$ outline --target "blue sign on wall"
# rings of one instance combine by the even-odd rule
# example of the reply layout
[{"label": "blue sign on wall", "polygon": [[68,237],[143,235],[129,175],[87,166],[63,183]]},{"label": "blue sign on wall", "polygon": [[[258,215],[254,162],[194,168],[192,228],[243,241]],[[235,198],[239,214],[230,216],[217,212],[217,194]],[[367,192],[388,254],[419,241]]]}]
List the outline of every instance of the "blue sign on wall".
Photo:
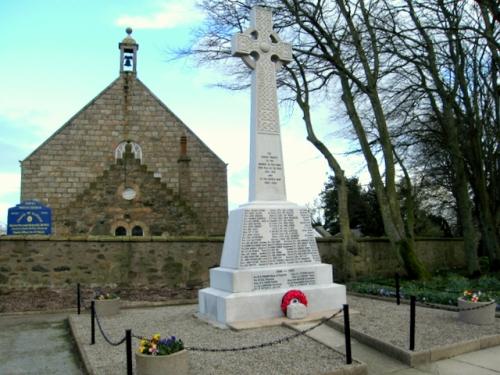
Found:
[{"label": "blue sign on wall", "polygon": [[40,234],[51,235],[51,209],[34,200],[28,200],[8,209],[8,216],[7,235],[23,235]]}]

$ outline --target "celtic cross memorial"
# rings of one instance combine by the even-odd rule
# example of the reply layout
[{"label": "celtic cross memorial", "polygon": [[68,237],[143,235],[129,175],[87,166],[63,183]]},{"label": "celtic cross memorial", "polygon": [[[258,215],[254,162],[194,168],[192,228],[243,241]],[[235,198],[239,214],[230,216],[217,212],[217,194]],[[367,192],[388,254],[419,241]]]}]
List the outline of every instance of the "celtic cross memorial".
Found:
[{"label": "celtic cross memorial", "polygon": [[287,201],[282,151],[276,83],[276,72],[292,60],[292,47],[282,41],[273,29],[271,10],[261,7],[255,7],[251,9],[250,26],[245,32],[236,34],[232,41],[232,56],[240,57],[252,72],[251,98],[249,192],[249,202],[230,212],[224,243],[220,267],[210,269],[210,287],[199,290],[199,316],[203,319],[230,326],[235,326],[265,319],[282,318],[281,301],[284,294],[292,289],[300,289],[308,299],[307,313],[328,314],[346,302],[345,286],[333,283],[332,266],[321,262],[307,208]]}]

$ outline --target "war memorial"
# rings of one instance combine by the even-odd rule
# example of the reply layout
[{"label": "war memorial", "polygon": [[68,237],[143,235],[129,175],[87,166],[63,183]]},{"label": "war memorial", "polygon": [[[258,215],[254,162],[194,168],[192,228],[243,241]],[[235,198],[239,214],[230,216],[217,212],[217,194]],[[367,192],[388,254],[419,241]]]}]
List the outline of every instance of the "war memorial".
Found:
[{"label": "war memorial", "polygon": [[210,270],[210,287],[199,291],[199,315],[224,324],[247,321],[282,317],[281,300],[289,289],[301,289],[308,299],[307,313],[327,312],[342,306],[346,300],[345,287],[333,283],[331,265],[322,265],[307,209],[287,201],[278,107],[275,71],[292,59],[292,50],[290,45],[282,41],[273,29],[271,10],[255,6],[251,12],[251,25],[245,32],[234,36],[232,42],[232,55],[240,57],[252,71],[249,198],[249,202],[230,213],[220,266]]}]

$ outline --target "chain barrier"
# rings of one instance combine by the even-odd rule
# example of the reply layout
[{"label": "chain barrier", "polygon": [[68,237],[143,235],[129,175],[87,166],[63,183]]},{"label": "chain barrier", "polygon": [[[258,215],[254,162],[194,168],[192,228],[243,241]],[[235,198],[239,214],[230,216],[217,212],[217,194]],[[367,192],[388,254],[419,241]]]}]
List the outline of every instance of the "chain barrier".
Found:
[{"label": "chain barrier", "polygon": [[322,319],[321,321],[314,325],[302,331],[268,342],[260,344],[250,345],[242,347],[234,348],[213,348],[191,347],[185,347],[185,349],[190,351],[209,352],[236,352],[250,350],[258,349],[268,347],[290,341],[291,340],[303,335],[324,324],[335,317],[343,311],[341,308],[340,310],[331,315],[330,317]]},{"label": "chain barrier", "polygon": [[[260,344],[251,345],[243,347],[235,348],[213,348],[191,347],[186,346],[185,348],[186,350],[203,352],[234,352],[258,349],[268,347],[274,345],[281,344],[289,341],[303,335],[324,324],[338,315],[344,310],[340,309],[329,317],[323,319],[316,324],[302,331],[268,342]],[[113,342],[112,340],[107,337],[102,327],[97,314],[95,314],[96,321],[100,331],[106,342],[113,346],[118,346],[126,341],[126,337],[117,342]],[[131,336],[136,339],[141,340],[149,340],[143,336],[132,334]]]},{"label": "chain barrier", "polygon": [[492,304],[496,304],[496,302],[492,301],[488,303],[468,308],[450,307],[448,307],[444,305],[435,304],[427,302],[424,299],[420,302],[429,307],[443,310],[448,311],[456,312],[461,311],[468,311],[477,310],[491,306]]},{"label": "chain barrier", "polygon": [[[459,294],[459,295],[463,294],[464,290],[475,290],[479,289],[483,292],[488,293],[494,292],[500,294],[500,289],[476,288],[470,288],[458,290],[448,289],[442,289],[434,288],[423,285],[424,286],[419,286],[412,284],[407,284],[405,288],[402,284],[400,289],[406,289],[414,287],[424,290],[428,290],[437,292],[441,293],[454,294]],[[388,284],[382,284],[374,282],[369,284],[375,287],[380,287],[379,289],[391,288],[396,289],[396,285]],[[389,289],[387,292],[391,292]]]},{"label": "chain barrier", "polygon": [[[476,310],[484,308],[496,303],[495,300],[483,305],[466,308],[458,308],[458,306],[447,307],[446,305],[438,304],[427,302],[424,296],[420,302],[425,305],[429,307],[443,310],[456,312],[459,311],[465,311]],[[372,286],[376,287],[380,287],[379,292],[380,296],[397,298],[397,287],[389,284],[385,284],[371,283]],[[445,289],[445,290],[434,288],[428,287],[424,285],[420,292],[424,293],[428,290],[440,293],[449,294],[462,295],[463,290],[455,290]],[[492,289],[488,289],[480,288],[484,292],[495,292],[500,294],[499,290]],[[405,288],[408,292],[408,285],[406,288],[400,287],[400,298],[405,298],[402,292]],[[390,287],[396,290],[396,291],[389,290]],[[409,285],[410,290],[413,285]]]},{"label": "chain barrier", "polygon": [[103,337],[107,343],[113,346],[118,346],[122,344],[126,341],[126,336],[123,337],[120,341],[114,342],[109,338],[107,336],[104,331],[102,327],[97,313],[95,312],[94,314],[97,325]]},{"label": "chain barrier", "polygon": [[132,337],[137,339],[140,340],[149,340],[143,336],[140,336],[132,334]]}]

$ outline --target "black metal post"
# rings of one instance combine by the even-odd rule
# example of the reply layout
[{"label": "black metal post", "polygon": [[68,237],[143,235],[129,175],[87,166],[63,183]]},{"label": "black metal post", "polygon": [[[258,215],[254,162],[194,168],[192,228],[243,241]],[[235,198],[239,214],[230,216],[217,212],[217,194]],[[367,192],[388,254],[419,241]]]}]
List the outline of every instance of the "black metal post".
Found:
[{"label": "black metal post", "polygon": [[348,303],[343,305],[344,323],[345,347],[346,355],[346,364],[351,364],[352,362],[351,344],[350,329],[349,311],[349,307]]},{"label": "black metal post", "polygon": [[399,273],[396,273],[395,276],[396,294],[396,299],[397,305],[400,305],[400,278]]},{"label": "black metal post", "polygon": [[132,363],[132,332],[129,328],[125,331],[126,333],[126,350],[127,370],[127,375],[131,375],[133,374]]},{"label": "black metal post", "polygon": [[416,306],[416,299],[415,295],[410,297],[411,302],[410,309],[410,349],[412,352],[415,348],[415,326]]},{"label": "black metal post", "polygon": [[77,283],[77,312],[79,316],[81,312],[81,296],[80,283]]},{"label": "black metal post", "polygon": [[95,303],[93,300],[91,303],[91,345],[95,344]]}]

